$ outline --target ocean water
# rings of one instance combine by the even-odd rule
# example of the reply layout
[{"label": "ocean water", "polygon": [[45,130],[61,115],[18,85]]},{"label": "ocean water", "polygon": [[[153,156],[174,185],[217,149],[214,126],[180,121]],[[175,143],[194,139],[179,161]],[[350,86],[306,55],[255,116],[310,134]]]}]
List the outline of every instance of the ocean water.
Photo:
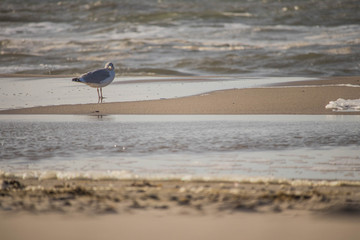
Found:
[{"label": "ocean water", "polygon": [[[80,0],[76,1],[0,0],[0,109],[61,104],[97,102],[96,91],[85,86],[74,85],[66,75],[77,75],[103,66],[105,62],[112,61],[116,69],[116,79],[110,87],[104,89],[105,102],[158,99],[192,95],[222,89],[251,87],[287,81],[306,80],[327,76],[360,76],[360,5],[358,0],[221,0],[137,0]],[[256,178],[336,180],[349,180],[360,181],[360,120],[358,116],[282,116],[274,115],[260,116],[85,116],[14,116],[0,115],[0,175],[14,174],[24,177],[52,177],[65,178],[88,177],[123,178],[152,177],[189,179],[194,178]],[[341,110],[348,107],[349,103],[334,99],[333,105]],[[58,75],[58,78],[33,77],[29,74]],[[7,77],[1,74],[24,74],[24,77]]]},{"label": "ocean water", "polygon": [[360,5],[358,0],[244,0],[240,1],[228,0],[140,0],[136,1],[120,0],[89,0],[69,1],[51,0],[47,1],[4,0],[0,2],[0,73],[47,74],[78,74],[103,66],[105,62],[112,61],[117,69],[117,75],[214,75],[261,76],[299,76],[304,77],[344,75],[359,75],[360,49]]},{"label": "ocean water", "polygon": [[360,117],[347,115],[322,116],[316,115],[198,115],[117,115],[104,116],[39,115],[0,115],[0,175],[16,175],[21,177],[52,178],[127,178],[146,177],[150,178],[211,179],[249,179],[254,178],[273,179],[342,180],[360,181]]}]

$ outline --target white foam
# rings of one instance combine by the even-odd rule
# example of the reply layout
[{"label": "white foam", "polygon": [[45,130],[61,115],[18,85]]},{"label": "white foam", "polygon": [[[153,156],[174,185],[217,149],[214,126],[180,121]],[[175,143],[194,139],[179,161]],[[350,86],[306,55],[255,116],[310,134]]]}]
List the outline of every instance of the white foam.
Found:
[{"label": "white foam", "polygon": [[22,24],[18,24],[15,26],[12,25],[3,29],[3,35],[12,37],[13,38],[19,37],[20,39],[24,37],[25,36],[29,36],[30,34],[32,38],[37,38],[42,35],[44,34],[57,33],[68,31],[72,29],[73,27],[69,24],[62,23],[48,22],[37,22],[39,23],[29,22],[31,23]]},{"label": "white foam", "polygon": [[[4,171],[0,169],[0,178],[16,178],[25,180],[29,179],[42,180],[88,180],[92,181],[111,180],[113,181],[130,180],[146,179],[152,181],[181,181],[185,182],[190,181],[208,181],[231,182],[257,184],[267,184],[299,186],[360,186],[360,181],[352,180],[325,180],[303,179],[289,179],[269,177],[257,177],[235,176],[211,177],[207,176],[177,175],[139,176],[126,171],[109,171],[103,172],[89,171],[79,172],[57,171],[30,171],[10,172]],[[30,186],[26,189],[31,190]]]},{"label": "white foam", "polygon": [[327,109],[333,109],[333,111],[360,111],[360,99],[356,99],[352,100],[349,99],[347,100],[340,98],[335,101],[331,101],[324,107]]},{"label": "white foam", "polygon": [[137,175],[125,170],[121,171],[65,171],[47,170],[39,171],[35,170],[11,171],[4,171],[0,169],[0,178],[18,178],[26,180],[27,179],[48,180],[52,179],[59,180],[116,180],[137,179],[138,177]]}]

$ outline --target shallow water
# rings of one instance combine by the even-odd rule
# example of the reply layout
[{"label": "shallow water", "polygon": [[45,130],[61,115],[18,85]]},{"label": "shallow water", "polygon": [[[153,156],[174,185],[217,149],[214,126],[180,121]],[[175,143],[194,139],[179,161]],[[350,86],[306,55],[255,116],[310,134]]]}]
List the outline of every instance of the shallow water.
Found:
[{"label": "shallow water", "polygon": [[168,177],[237,178],[257,177],[270,178],[338,180],[360,180],[360,116],[311,116],[281,115],[253,115],[223,116],[203,115],[199,116],[177,115],[161,115],[157,116],[141,115],[83,116],[66,116],[2,115],[0,119],[0,171],[30,176],[46,175],[50,173],[65,177],[75,177],[80,175],[89,177],[98,175],[121,178],[136,177]]},{"label": "shallow water", "polygon": [[320,1],[306,0],[265,0],[224,1],[212,0],[163,0],[155,1],[143,0],[133,1],[99,0],[61,1],[55,0],[45,1],[1,0],[0,5],[0,73],[78,74],[102,67],[106,61],[113,61],[119,75],[147,75],[151,74],[172,75],[227,75],[232,74],[244,76],[312,76],[359,75],[360,16],[360,5],[357,0],[324,0]]}]

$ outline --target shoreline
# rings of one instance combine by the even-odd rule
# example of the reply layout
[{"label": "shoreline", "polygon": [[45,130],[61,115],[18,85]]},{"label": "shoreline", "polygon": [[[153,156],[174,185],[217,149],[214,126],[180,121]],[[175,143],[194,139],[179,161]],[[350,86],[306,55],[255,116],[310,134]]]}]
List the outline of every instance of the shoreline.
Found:
[{"label": "shoreline", "polygon": [[[276,181],[198,180],[194,179],[185,181],[177,179],[160,180],[148,178],[140,179],[121,179],[57,178],[53,176],[35,178],[2,174],[0,178],[0,238],[5,240],[22,239],[100,239],[203,239],[237,239],[241,237],[253,239],[342,239],[359,239],[360,207],[360,186],[358,181],[310,181],[302,180]],[[359,77],[298,82],[257,88],[221,90],[199,95],[169,99],[95,104],[77,104],[37,107],[0,111],[0,114],[59,114],[92,115],[123,114],[313,114],[360,114],[360,112],[335,112],[325,108],[326,104],[339,98],[352,99],[360,98]]]},{"label": "shoreline", "polygon": [[360,99],[360,77],[337,77],[320,80],[291,82],[286,84],[276,84],[266,87],[221,90],[192,96],[164,99],[121,102],[97,103],[43,106],[15,109],[0,110],[0,114],[74,114],[97,115],[120,114],[342,114],[360,115],[360,111],[352,112],[346,112],[336,111],[324,108],[330,101],[334,101],[340,98],[347,99]]}]

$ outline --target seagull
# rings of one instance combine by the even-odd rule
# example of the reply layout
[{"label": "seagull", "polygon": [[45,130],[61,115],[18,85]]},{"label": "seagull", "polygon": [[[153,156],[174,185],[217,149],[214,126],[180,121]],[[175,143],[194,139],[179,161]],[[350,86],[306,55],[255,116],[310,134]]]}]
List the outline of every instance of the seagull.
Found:
[{"label": "seagull", "polygon": [[[115,72],[113,63],[110,62],[106,63],[106,64],[104,68],[100,69],[90,72],[84,74],[77,78],[73,78],[71,81],[84,83],[91,87],[96,88],[97,88],[98,98],[98,102],[102,102],[103,96],[102,92],[102,88],[108,85],[114,80],[115,76]],[[100,92],[99,94],[99,90],[100,88]]]}]

